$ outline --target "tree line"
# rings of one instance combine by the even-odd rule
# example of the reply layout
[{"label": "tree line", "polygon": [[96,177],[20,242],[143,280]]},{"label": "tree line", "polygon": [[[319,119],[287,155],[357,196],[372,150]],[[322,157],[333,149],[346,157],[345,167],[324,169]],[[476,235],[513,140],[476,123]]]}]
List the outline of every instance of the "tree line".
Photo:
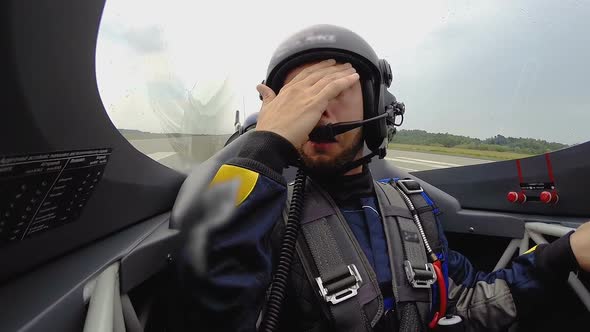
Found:
[{"label": "tree line", "polygon": [[432,133],[422,130],[398,130],[390,143],[421,145],[472,149],[477,150],[508,152],[514,152],[526,154],[540,154],[569,147],[565,144],[530,138],[524,138],[506,137],[500,134],[486,139],[481,139],[445,133]]}]

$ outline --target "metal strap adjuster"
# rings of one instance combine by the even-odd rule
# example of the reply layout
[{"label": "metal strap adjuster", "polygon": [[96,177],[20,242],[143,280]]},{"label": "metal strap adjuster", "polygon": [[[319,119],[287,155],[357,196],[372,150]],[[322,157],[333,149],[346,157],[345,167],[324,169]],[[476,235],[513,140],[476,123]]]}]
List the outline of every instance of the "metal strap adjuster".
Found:
[{"label": "metal strap adjuster", "polygon": [[425,264],[425,269],[417,268],[413,267],[410,261],[406,260],[404,263],[404,267],[409,283],[415,288],[429,288],[437,281],[437,277],[433,265],[430,263]]},{"label": "metal strap adjuster", "polygon": [[355,265],[351,264],[347,265],[348,273],[336,277],[329,280],[323,281],[321,277],[317,277],[316,281],[319,287],[320,294],[326,302],[330,302],[333,304],[337,304],[357,295],[362,279]]},{"label": "metal strap adjuster", "polygon": [[423,190],[419,183],[417,181],[410,179],[406,179],[402,180],[398,180],[396,183],[406,194],[411,195],[409,194],[421,193],[424,191]]}]

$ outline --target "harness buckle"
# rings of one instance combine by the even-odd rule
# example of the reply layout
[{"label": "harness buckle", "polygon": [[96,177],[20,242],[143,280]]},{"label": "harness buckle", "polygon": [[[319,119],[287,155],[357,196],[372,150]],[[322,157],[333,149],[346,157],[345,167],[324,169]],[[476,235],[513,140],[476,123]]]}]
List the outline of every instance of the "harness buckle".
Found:
[{"label": "harness buckle", "polygon": [[404,269],[409,282],[413,288],[430,288],[437,280],[437,276],[434,268],[432,263],[425,264],[425,269],[413,267],[410,261],[406,260],[404,263]]},{"label": "harness buckle", "polygon": [[337,304],[357,295],[362,279],[354,263],[347,266],[348,272],[325,281],[324,281],[319,277],[315,278],[318,285],[320,294],[326,302],[329,302],[333,304]]},{"label": "harness buckle", "polygon": [[423,188],[421,186],[417,181],[411,179],[407,179],[401,180],[401,179],[396,182],[396,183],[406,194],[411,195],[409,194],[421,193],[423,192]]}]

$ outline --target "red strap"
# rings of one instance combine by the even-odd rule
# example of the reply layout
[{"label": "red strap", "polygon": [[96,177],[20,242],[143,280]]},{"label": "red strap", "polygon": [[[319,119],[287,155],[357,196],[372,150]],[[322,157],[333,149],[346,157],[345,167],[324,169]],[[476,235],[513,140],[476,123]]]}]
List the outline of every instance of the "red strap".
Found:
[{"label": "red strap", "polygon": [[[516,160],[517,169],[519,180],[519,184],[525,183],[524,182],[522,172],[521,164],[519,159]],[[521,192],[523,192],[522,189]]]},{"label": "red strap", "polygon": [[429,324],[429,328],[434,329],[437,324],[439,319],[445,316],[447,308],[447,300],[446,287],[444,279],[444,275],[442,271],[442,264],[440,260],[437,260],[433,265],[437,278],[437,282],[439,290],[439,301],[440,303],[438,312],[436,312],[432,320]]},{"label": "red strap", "polygon": [[435,329],[440,318],[442,318],[442,317],[439,312],[436,312],[432,320],[428,325],[430,329]]},{"label": "red strap", "polygon": [[546,153],[545,156],[547,167],[550,181],[554,186],[555,184],[555,182],[554,175],[549,153]]}]

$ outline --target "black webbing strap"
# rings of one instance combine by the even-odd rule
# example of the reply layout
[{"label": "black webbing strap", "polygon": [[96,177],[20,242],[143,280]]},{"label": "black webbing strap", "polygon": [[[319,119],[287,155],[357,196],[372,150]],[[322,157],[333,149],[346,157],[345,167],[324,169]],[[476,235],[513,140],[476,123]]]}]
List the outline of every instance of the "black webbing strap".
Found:
[{"label": "black webbing strap", "polygon": [[[311,285],[320,294],[319,298],[328,308],[335,329],[339,331],[370,331],[371,326],[362,307],[364,303],[378,297],[371,287],[360,287],[365,282],[370,282],[362,279],[361,275],[368,275],[361,264],[353,264],[356,260],[346,257],[355,254],[350,250],[346,250],[347,255],[343,254],[340,243],[348,243],[341,224],[336,220],[334,208],[329,206],[321,199],[320,194],[310,190],[306,192],[304,212],[301,222],[302,234],[309,252],[299,246],[298,253]],[[292,187],[288,186],[290,199]],[[310,268],[313,264],[315,269]]]},{"label": "black webbing strap", "polygon": [[412,213],[403,198],[395,188],[389,184],[377,183],[376,191],[384,216],[384,228],[388,242],[390,263],[392,270],[394,292],[400,325],[400,331],[423,331],[425,324],[425,318],[430,311],[431,291],[430,285],[436,280],[434,272],[429,266],[425,247],[416,224],[412,218]]},{"label": "black webbing strap", "polygon": [[302,225],[304,235],[319,274],[315,280],[323,298],[328,304],[336,330],[341,331],[366,331],[367,323],[357,296],[362,281],[355,265],[345,263],[331,228],[326,218],[322,218]]},{"label": "black webbing strap", "polygon": [[439,240],[436,215],[440,214],[438,207],[435,204],[429,197],[417,181],[410,179],[397,180],[397,183],[392,183],[392,185],[399,187],[409,198],[413,204],[421,222],[423,229],[433,251],[438,252],[441,250],[442,245]]}]

